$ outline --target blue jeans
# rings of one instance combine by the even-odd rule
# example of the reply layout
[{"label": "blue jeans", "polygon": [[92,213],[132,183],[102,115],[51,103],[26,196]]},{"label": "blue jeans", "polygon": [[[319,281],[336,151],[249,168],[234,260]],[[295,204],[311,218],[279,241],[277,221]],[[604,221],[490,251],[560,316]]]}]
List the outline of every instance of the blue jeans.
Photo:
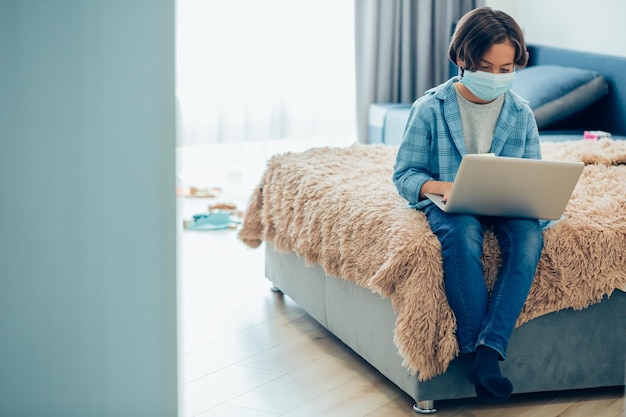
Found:
[{"label": "blue jeans", "polygon": [[[445,291],[451,308],[455,315],[457,323],[457,338],[461,353],[475,352],[477,346],[484,345],[496,350],[504,360],[511,334],[528,295],[543,248],[543,240],[542,229],[538,220],[479,216],[445,213],[433,204],[425,208],[424,212],[434,233],[441,243],[442,251]],[[490,297],[484,278],[481,257],[483,250],[483,238],[486,227],[492,227],[500,245],[502,257],[502,265]]]}]

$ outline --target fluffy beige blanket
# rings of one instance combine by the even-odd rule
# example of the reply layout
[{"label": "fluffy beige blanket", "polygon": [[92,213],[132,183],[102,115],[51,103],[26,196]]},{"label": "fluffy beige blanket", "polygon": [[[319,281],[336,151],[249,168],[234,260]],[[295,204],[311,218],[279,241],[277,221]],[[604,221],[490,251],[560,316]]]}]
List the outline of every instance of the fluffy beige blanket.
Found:
[{"label": "fluffy beige blanket", "polygon": [[[445,371],[458,352],[455,330],[455,318],[447,302],[444,290],[440,245],[422,212],[408,208],[405,200],[399,196],[391,180],[397,147],[378,145],[354,145],[346,148],[315,148],[304,152],[276,155],[269,160],[266,170],[250,199],[238,238],[254,249],[264,241],[272,241],[278,250],[295,252],[309,264],[320,264],[327,274],[349,280],[391,299],[396,316],[395,342],[407,368],[424,381]],[[587,164],[565,212],[565,218],[544,232],[545,246],[534,283],[517,325],[542,315],[567,308],[582,309],[612,294],[615,289],[626,287],[626,167],[626,141],[582,141],[543,144],[544,159],[581,160]],[[498,243],[493,234],[489,232],[485,238],[483,261],[486,280],[491,289],[496,278],[500,264]]]}]

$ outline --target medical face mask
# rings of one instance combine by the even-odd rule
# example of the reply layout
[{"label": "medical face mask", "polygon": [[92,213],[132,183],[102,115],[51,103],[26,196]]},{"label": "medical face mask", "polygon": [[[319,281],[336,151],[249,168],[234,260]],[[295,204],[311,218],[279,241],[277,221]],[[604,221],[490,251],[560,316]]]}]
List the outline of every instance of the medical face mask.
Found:
[{"label": "medical face mask", "polygon": [[510,90],[515,77],[515,72],[495,74],[481,71],[469,71],[465,70],[460,82],[463,84],[477,97],[485,101],[491,101]]}]

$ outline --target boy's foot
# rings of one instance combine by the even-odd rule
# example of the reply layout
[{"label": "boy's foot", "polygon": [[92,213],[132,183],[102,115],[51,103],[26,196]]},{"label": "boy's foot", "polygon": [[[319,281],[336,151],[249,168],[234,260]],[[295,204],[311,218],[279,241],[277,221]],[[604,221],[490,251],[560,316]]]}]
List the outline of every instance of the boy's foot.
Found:
[{"label": "boy's foot", "polygon": [[478,400],[483,403],[488,404],[493,404],[502,403],[508,400],[509,396],[504,397],[500,397],[496,396],[484,387],[475,384],[475,390]]},{"label": "boy's foot", "polygon": [[468,380],[475,385],[478,399],[485,402],[502,402],[509,398],[513,390],[513,387],[509,379],[501,375],[499,367],[499,362],[500,356],[497,351],[486,346],[479,346],[474,359],[467,372]]}]

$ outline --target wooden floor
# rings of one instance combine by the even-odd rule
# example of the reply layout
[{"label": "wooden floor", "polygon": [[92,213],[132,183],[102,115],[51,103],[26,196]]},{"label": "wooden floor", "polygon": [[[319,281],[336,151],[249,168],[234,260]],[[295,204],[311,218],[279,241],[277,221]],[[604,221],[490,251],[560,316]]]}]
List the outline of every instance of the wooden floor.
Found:
[{"label": "wooden floor", "polygon": [[[179,225],[179,396],[181,417],[199,416],[204,417],[341,416],[413,416],[411,398],[386,379],[323,328],[287,296],[269,291],[269,283],[264,277],[263,248],[251,250],[238,241],[234,230],[203,232],[181,230]],[[470,399],[436,402],[437,416],[482,417],[510,416],[523,417],[625,417],[623,388],[604,389],[514,396],[506,404],[487,406]],[[184,216],[204,210],[209,200],[179,199],[179,215]]]}]

